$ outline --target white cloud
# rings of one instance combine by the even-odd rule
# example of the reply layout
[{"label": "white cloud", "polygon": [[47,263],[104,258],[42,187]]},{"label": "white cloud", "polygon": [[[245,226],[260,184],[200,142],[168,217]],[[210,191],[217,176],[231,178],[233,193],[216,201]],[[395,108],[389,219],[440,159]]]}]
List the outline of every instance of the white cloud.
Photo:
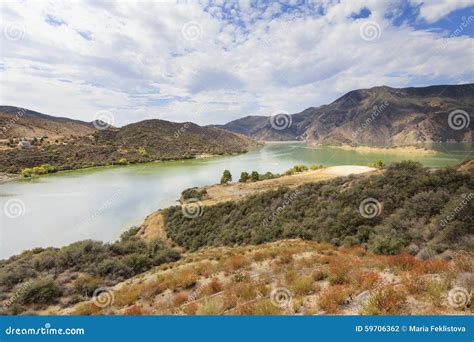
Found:
[{"label": "white cloud", "polygon": [[[54,115],[61,115],[90,121],[97,110],[107,109],[116,114],[115,123],[120,125],[148,118],[159,118],[177,121],[193,121],[201,124],[222,123],[247,115],[267,115],[277,110],[297,112],[309,107],[328,103],[347,91],[381,85],[400,86],[451,83],[472,79],[472,37],[461,36],[446,40],[436,32],[416,31],[410,26],[394,27],[385,14],[393,10],[394,2],[369,0],[336,2],[330,1],[312,2],[292,11],[282,12],[283,5],[276,3],[256,9],[246,4],[227,3],[204,8],[196,3],[144,2],[90,2],[82,4],[53,1],[47,3],[32,1],[2,4],[2,33],[10,23],[18,23],[25,28],[24,37],[15,41],[2,34],[2,63],[0,70],[2,81],[1,103],[22,106]],[[374,21],[380,29],[378,37],[370,42],[361,38],[360,25]],[[350,15],[360,12],[364,7],[372,11],[369,18],[352,19]],[[48,14],[63,25],[53,25],[46,20]],[[182,29],[193,22],[191,36]],[[420,7],[420,15],[430,17],[424,10],[425,4]]]},{"label": "white cloud", "polygon": [[416,5],[421,5],[420,10],[420,17],[430,23],[435,22],[455,10],[471,6],[473,6],[473,2],[470,0],[411,0],[412,3]]}]

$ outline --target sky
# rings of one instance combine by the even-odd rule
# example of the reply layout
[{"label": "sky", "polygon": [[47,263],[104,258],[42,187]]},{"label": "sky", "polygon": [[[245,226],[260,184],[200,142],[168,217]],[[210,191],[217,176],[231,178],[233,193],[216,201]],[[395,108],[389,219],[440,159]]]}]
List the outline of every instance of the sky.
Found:
[{"label": "sky", "polygon": [[311,107],[330,103],[350,90],[384,85],[398,87],[472,83],[474,78],[474,0],[330,1],[204,1],[114,1],[93,0],[77,1],[1,1],[0,104],[23,107],[47,114],[91,121],[108,112],[112,124],[119,126],[142,120],[155,118],[179,122],[191,121],[200,124],[220,124],[249,115],[271,115],[278,112],[295,113]]}]

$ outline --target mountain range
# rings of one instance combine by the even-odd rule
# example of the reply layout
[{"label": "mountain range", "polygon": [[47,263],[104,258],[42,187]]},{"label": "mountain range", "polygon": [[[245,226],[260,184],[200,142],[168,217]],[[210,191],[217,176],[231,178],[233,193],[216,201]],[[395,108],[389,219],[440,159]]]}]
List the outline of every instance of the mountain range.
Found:
[{"label": "mountain range", "polygon": [[[472,129],[471,114],[474,110],[474,84],[459,85],[444,85],[400,89],[384,86],[351,91],[330,104],[306,109],[297,114],[277,113],[271,116],[248,116],[223,125],[201,126],[190,122],[178,123],[155,119],[142,121],[119,127],[104,127],[102,122],[87,122],[61,117],[51,116],[26,109],[9,106],[0,106],[0,172],[17,173],[24,169],[48,163],[59,170],[116,164],[138,163],[159,160],[193,158],[203,155],[245,152],[259,145],[255,140],[268,141],[303,140],[315,144],[384,147],[416,145],[435,142],[472,142]],[[16,145],[25,138],[31,142],[31,147],[26,149]]]},{"label": "mountain range", "polygon": [[318,107],[310,107],[297,114],[280,113],[272,116],[249,116],[232,121],[224,125],[213,125],[226,130],[241,133],[256,139],[267,141],[304,140],[318,144],[387,147],[414,145],[435,142],[472,142],[472,134],[473,124],[470,119],[474,108],[474,84],[464,84],[462,85],[441,85],[425,87],[395,88],[384,86],[351,91],[329,104]]}]

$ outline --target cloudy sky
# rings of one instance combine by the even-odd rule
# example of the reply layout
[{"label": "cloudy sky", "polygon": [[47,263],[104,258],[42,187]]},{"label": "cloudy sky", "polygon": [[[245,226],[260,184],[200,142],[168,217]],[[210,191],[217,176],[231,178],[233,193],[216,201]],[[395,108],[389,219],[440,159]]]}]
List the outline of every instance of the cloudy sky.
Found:
[{"label": "cloudy sky", "polygon": [[114,124],[118,126],[148,118],[157,118],[179,122],[192,121],[200,124],[223,123],[247,115],[270,115],[278,111],[298,112],[308,107],[329,103],[349,90],[384,85],[398,87],[469,83],[474,80],[474,0],[335,1],[325,0],[264,2],[130,1],[61,1],[1,1],[1,54],[0,71],[1,83],[0,104],[24,107],[52,115],[92,121],[99,111],[107,110],[113,113]]}]

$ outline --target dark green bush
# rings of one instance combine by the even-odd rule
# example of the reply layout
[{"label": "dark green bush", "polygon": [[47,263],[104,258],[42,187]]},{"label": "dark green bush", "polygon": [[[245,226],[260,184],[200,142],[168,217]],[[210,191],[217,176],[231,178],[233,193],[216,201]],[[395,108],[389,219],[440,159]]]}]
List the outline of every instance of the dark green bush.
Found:
[{"label": "dark green bush", "polygon": [[57,299],[61,296],[62,292],[58,284],[50,277],[42,277],[34,280],[28,285],[27,284],[21,293],[19,300],[20,304],[50,304],[55,303]]}]

